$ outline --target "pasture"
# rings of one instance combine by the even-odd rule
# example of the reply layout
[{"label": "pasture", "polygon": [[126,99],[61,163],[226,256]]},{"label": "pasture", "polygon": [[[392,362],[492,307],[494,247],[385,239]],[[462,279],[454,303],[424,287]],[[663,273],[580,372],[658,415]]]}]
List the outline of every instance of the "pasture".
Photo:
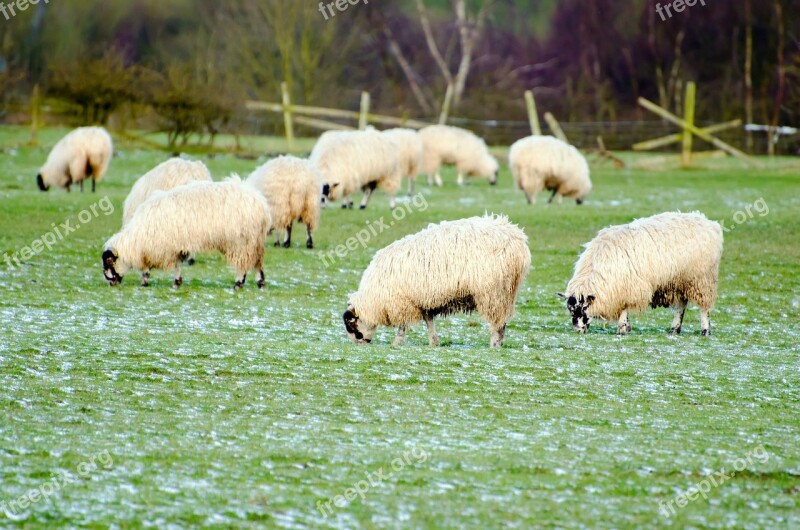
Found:
[{"label": "pasture", "polygon": [[[572,203],[527,205],[504,164],[496,188],[481,180],[457,188],[453,170],[445,171],[443,189],[416,183],[427,204],[423,211],[402,194],[403,220],[392,218],[385,195],[376,192],[367,210],[342,211],[337,204],[324,210],[314,250],[304,248],[304,230],[296,228],[291,250],[269,247],[265,258],[266,288],[258,290],[251,274],[243,290],[233,293],[234,274],[218,255],[200,255],[196,265],[184,268],[184,286],[174,291],[171,271],[154,271],[150,288],[141,288],[133,270],[118,289],[105,285],[100,259],[104,242],[119,229],[123,201],[134,180],[168,155],[115,137],[118,153],[97,193],[38,192],[35,172],[63,130],[42,130],[39,148],[26,147],[27,130],[3,126],[0,137],[0,252],[11,256],[68,220],[78,228],[17,266],[0,261],[0,503],[0,527],[39,528],[532,528],[536,527],[589,528],[797,528],[800,524],[800,334],[797,329],[800,304],[800,169],[797,159],[762,160],[767,168],[754,171],[730,160],[708,160],[699,169],[648,171],[593,165],[594,190],[581,208]],[[405,347],[391,348],[394,330],[380,329],[370,347],[349,343],[340,317],[374,251],[435,221],[479,215],[485,211],[507,214],[528,233],[533,262],[501,350],[489,350],[489,327],[473,315],[436,321],[442,347],[428,348],[424,324],[409,330]],[[632,334],[617,338],[615,323],[594,323],[587,336],[573,333],[564,303],[554,294],[565,287],[582,246],[602,227],[677,208],[700,211],[726,225],[718,304],[711,314],[713,336],[700,337],[697,308],[689,307],[681,336],[666,335],[673,313],[662,309],[631,316]],[[221,155],[199,155],[217,180],[235,171],[244,176],[262,162]],[[330,264],[321,259],[368,224],[382,219],[389,227]],[[46,484],[54,491],[18,511],[4,507]],[[101,208],[84,224],[77,216],[107,195],[115,210],[107,216]],[[727,476],[693,499],[681,495],[720,472]]]}]

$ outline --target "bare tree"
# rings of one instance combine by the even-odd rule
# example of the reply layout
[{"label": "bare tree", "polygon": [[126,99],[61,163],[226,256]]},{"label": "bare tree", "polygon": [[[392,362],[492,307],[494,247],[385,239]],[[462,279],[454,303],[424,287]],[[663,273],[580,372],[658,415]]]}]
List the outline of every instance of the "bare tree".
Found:
[{"label": "bare tree", "polygon": [[[493,0],[484,0],[477,14],[473,17],[469,17],[464,0],[451,0],[455,23],[458,33],[459,45],[461,54],[455,74],[452,73],[447,60],[441,52],[434,36],[427,10],[423,0],[416,0],[417,9],[428,48],[444,79],[448,88],[448,93],[452,98],[453,105],[457,107],[463,99],[467,79],[471,69],[476,46],[483,33],[487,17],[493,5]],[[445,100],[444,111],[449,106],[449,102]]]}]

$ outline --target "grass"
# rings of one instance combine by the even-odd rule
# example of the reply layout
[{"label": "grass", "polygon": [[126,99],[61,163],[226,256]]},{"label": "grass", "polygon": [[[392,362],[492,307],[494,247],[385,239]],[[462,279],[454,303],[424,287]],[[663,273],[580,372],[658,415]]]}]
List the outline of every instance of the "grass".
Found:
[{"label": "grass", "polygon": [[[119,155],[96,193],[37,192],[33,176],[62,130],[41,131],[42,148],[25,147],[25,129],[0,127],[0,253],[16,253],[68,218],[81,228],[14,269],[0,261],[0,409],[0,502],[10,502],[66,472],[73,481],[9,519],[0,510],[0,527],[38,528],[243,527],[395,528],[532,527],[612,528],[677,527],[712,528],[788,528],[800,526],[800,421],[800,335],[797,330],[800,209],[798,160],[765,161],[766,170],[743,169],[736,162],[713,160],[703,169],[650,172],[594,167],[595,190],[583,208],[572,204],[527,206],[504,167],[498,188],[479,181],[459,189],[451,171],[442,190],[418,185],[429,203],[329,267],[319,258],[372,221],[391,218],[386,197],[378,194],[367,211],[324,210],[315,250],[304,249],[301,229],[291,250],[267,249],[267,287],[259,292],[250,278],[243,292],[232,293],[233,274],[218,256],[204,256],[184,271],[185,286],[171,290],[171,272],[155,272],[150,289],[140,288],[134,273],[118,289],[105,286],[100,261],[104,241],[119,228],[122,202],[134,180],[167,155],[118,142]],[[369,348],[349,344],[340,319],[348,297],[375,250],[434,221],[479,215],[486,210],[506,213],[529,234],[533,263],[503,350],[488,349],[489,328],[475,316],[458,316],[438,323],[442,347],[429,349],[422,324],[409,331],[406,347],[392,348],[393,330],[381,330]],[[633,334],[617,338],[614,324],[594,326],[587,336],[573,334],[564,305],[553,293],[564,289],[582,245],[604,226],[674,209],[699,210],[733,228],[726,235],[717,308],[712,313],[713,337],[700,337],[697,308],[688,310],[682,337],[667,336],[672,313],[658,309],[632,316]],[[674,498],[718,471],[730,472],[741,457],[747,466],[701,498],[678,508]],[[246,175],[257,163],[226,154],[204,159],[217,179],[235,170]],[[368,478],[374,478],[364,493],[325,517],[317,507]],[[107,195],[117,210],[80,225],[77,214]],[[734,214],[763,198],[770,211],[736,225]],[[106,453],[113,463],[79,474],[79,465]],[[677,512],[668,519],[659,513],[659,503],[672,500]]]}]

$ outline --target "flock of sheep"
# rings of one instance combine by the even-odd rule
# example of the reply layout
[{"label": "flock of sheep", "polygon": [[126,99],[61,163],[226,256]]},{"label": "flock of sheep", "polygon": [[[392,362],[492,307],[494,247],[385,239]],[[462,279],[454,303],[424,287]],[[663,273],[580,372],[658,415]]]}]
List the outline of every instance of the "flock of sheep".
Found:
[{"label": "flock of sheep", "polygon": [[[141,285],[148,286],[150,269],[175,269],[174,287],[182,285],[181,263],[191,262],[196,253],[219,251],[236,271],[235,290],[243,287],[248,271],[255,270],[258,287],[264,286],[263,262],[266,238],[274,230],[277,246],[291,247],[292,226],[296,219],[307,227],[306,247],[313,248],[312,233],[319,224],[321,203],[342,199],[342,208],[353,208],[353,195],[362,190],[361,208],[366,208],[373,190],[380,189],[389,196],[392,209],[405,177],[411,194],[417,175],[426,174],[429,184],[443,185],[439,169],[446,164],[456,166],[459,185],[468,177],[481,177],[496,185],[500,165],[482,139],[467,130],[438,124],[418,130],[404,129],[324,132],[307,160],[281,155],[254,170],[245,181],[235,175],[216,183],[203,163],[175,158],[165,161],[137,180],[124,203],[122,229],[106,242],[102,257],[105,280],[115,286],[131,268],[141,272]],[[403,343],[407,327],[424,320],[432,347],[438,344],[433,318],[458,312],[478,312],[491,326],[490,346],[501,347],[507,324],[514,312],[517,295],[530,267],[531,255],[525,233],[501,214],[438,223],[397,241],[377,252],[363,275],[357,292],[351,295],[343,319],[347,333],[356,343],[369,343],[377,326],[397,327],[396,345]],[[709,312],[716,300],[718,271],[722,252],[722,228],[700,214],[665,213],[601,230],[579,258],[564,297],[576,331],[586,333],[592,317],[618,321],[618,334],[630,332],[628,313],[652,307],[672,307],[677,311],[670,332],[680,333],[685,309],[690,301],[700,306],[702,335],[710,334]],[[550,136],[530,136],[512,144],[508,163],[516,186],[531,204],[543,189],[581,204],[592,188],[587,161],[575,148]],[[93,191],[106,172],[113,152],[112,138],[100,126],[75,129],[56,144],[36,178],[43,192],[53,186],[68,189],[91,178]]]}]

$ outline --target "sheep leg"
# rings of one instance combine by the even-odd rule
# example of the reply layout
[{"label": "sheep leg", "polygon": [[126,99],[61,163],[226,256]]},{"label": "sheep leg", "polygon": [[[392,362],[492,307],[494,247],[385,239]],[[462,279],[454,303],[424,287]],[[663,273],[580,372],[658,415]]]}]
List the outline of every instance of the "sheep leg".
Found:
[{"label": "sheep leg", "polygon": [[85,181],[81,180],[79,186],[80,184],[80,190],[82,194],[84,190],[84,182]]},{"label": "sheep leg", "polygon": [[237,291],[242,288],[246,280],[246,272],[241,274],[241,276],[237,278],[234,287],[234,291]]},{"label": "sheep leg", "polygon": [[259,289],[263,288],[265,284],[265,276],[263,270],[264,269],[258,269],[258,274],[257,285]]},{"label": "sheep leg", "polygon": [[557,193],[557,190],[553,190],[551,195],[547,202],[549,204],[551,204]]},{"label": "sheep leg", "polygon": [[96,189],[96,181],[93,174],[92,181],[92,187],[91,189],[92,193],[95,193]]},{"label": "sheep leg", "polygon": [[398,329],[397,334],[393,342],[393,346],[401,346],[404,344],[405,340],[406,327],[401,325]]},{"label": "sheep leg", "polygon": [[498,348],[502,346],[506,328],[505,324],[497,329],[493,328],[491,332],[491,337],[490,346],[493,348]]},{"label": "sheep leg", "polygon": [[531,205],[535,203],[535,197],[533,197],[527,192],[525,192],[526,200],[529,205]]},{"label": "sheep leg", "polygon": [[275,238],[274,247],[276,247],[280,246],[280,230],[276,229],[273,229],[273,230],[275,234]]},{"label": "sheep leg", "polygon": [[141,279],[141,286],[143,287],[147,287],[149,286],[150,274],[149,270],[145,270],[142,272]]},{"label": "sheep leg", "polygon": [[313,249],[313,245],[312,232],[309,226],[307,225],[306,224],[307,238],[306,245],[308,249]]},{"label": "sheep leg", "polygon": [[438,171],[437,171],[434,176],[434,180],[435,184],[437,187],[441,187],[443,186],[443,182],[441,177]]},{"label": "sheep leg", "polygon": [[675,308],[676,311],[670,331],[670,334],[680,334],[681,332],[682,324],[686,309],[687,305],[687,301],[684,300],[677,304]]},{"label": "sheep leg", "polygon": [[432,315],[426,314],[423,317],[427,327],[429,342],[430,346],[434,347],[439,345],[439,338],[436,333],[435,326]]},{"label": "sheep leg", "polygon": [[362,187],[364,195],[360,205],[360,209],[365,209],[367,205],[372,194],[377,187],[377,181],[373,181]]},{"label": "sheep leg", "polygon": [[391,196],[390,199],[390,209],[393,210],[396,208],[396,198],[395,196]]},{"label": "sheep leg", "polygon": [[626,335],[631,331],[631,327],[629,321],[628,310],[623,310],[620,315],[618,321],[617,335]]},{"label": "sheep leg", "polygon": [[290,225],[286,228],[286,238],[283,244],[283,248],[290,248],[291,244],[291,240],[292,224],[288,224]]},{"label": "sheep leg", "polygon": [[464,177],[462,173],[460,172],[459,171],[457,178],[457,183],[459,186],[463,186],[465,181],[464,182]]},{"label": "sheep leg", "polygon": [[408,178],[408,194],[410,197],[413,193],[415,184],[415,178],[414,178],[410,176]]},{"label": "sheep leg", "polygon": [[710,336],[711,334],[709,314],[709,310],[701,308],[700,317],[701,323],[701,327],[702,331],[701,332],[702,336]]},{"label": "sheep leg", "polygon": [[173,288],[179,288],[182,284],[183,283],[181,271],[181,262],[179,259],[176,268],[176,272],[175,277],[173,283]]}]

